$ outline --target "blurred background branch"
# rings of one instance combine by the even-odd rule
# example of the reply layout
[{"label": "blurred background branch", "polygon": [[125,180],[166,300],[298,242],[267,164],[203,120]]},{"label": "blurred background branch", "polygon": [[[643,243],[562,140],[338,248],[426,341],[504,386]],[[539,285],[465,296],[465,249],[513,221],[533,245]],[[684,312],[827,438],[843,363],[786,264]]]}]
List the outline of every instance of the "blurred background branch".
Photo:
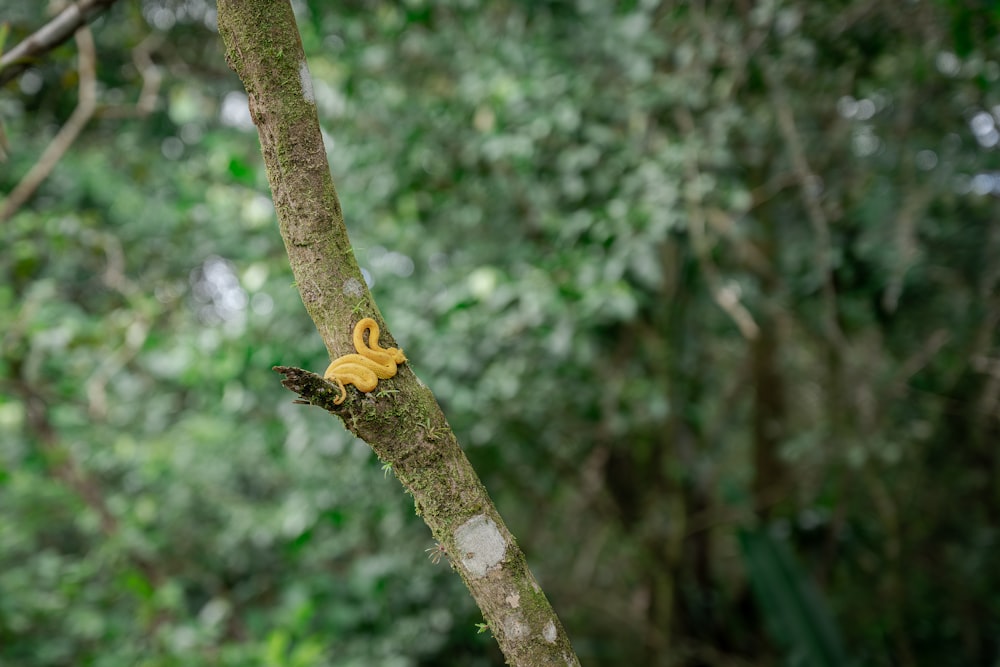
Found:
[{"label": "blurred background branch", "polygon": [[92,116],[96,107],[96,51],[90,29],[85,26],[77,30],[75,38],[78,49],[78,64],[79,86],[78,103],[69,118],[42,153],[35,164],[7,196],[0,207],[0,222],[8,219],[29,199],[39,186],[49,175],[64,154],[70,147]]},{"label": "blurred background branch", "polygon": [[36,60],[56,48],[70,38],[73,34],[118,0],[79,0],[72,2],[55,2],[51,5],[58,11],[57,15],[44,25],[10,49],[0,55],[0,87],[15,78]]}]

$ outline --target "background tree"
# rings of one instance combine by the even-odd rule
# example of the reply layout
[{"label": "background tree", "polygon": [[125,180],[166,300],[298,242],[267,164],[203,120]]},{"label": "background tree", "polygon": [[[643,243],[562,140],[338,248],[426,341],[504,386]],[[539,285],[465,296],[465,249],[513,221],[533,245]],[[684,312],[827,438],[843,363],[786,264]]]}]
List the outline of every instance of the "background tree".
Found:
[{"label": "background tree", "polygon": [[[296,6],[334,171],[362,268],[413,365],[434,390],[563,620],[584,664],[772,664],[783,659],[833,663],[842,654],[865,664],[985,663],[998,651],[996,535],[1000,299],[996,215],[998,45],[995,10],[972,3],[591,3],[302,3]],[[268,368],[279,363],[322,370],[326,356],[294,294],[238,82],[224,67],[210,3],[121,3],[93,24],[98,84],[96,115],[28,204],[0,228],[2,358],[0,522],[0,658],[26,665],[268,661],[274,664],[489,664],[490,640],[474,633],[475,609],[447,569],[398,544],[433,545],[402,493],[394,503],[377,460],[322,416],[291,405]],[[9,193],[77,104],[76,48],[69,42],[6,85],[0,103],[9,144],[0,184]],[[39,8],[25,4],[6,11],[11,44],[46,21]],[[151,115],[136,118],[133,103],[154,71],[163,78]]]}]

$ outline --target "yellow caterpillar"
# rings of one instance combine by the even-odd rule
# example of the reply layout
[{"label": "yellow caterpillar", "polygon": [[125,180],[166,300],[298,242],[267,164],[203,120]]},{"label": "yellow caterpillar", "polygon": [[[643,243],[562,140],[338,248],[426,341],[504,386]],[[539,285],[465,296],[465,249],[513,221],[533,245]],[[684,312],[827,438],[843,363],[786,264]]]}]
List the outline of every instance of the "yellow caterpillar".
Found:
[{"label": "yellow caterpillar", "polygon": [[[346,385],[353,384],[362,392],[372,392],[376,387],[379,379],[389,379],[397,374],[397,365],[405,362],[406,358],[400,348],[383,348],[378,345],[380,330],[376,322],[371,318],[364,318],[356,324],[353,334],[353,342],[357,353],[344,355],[333,360],[324,373],[324,378],[336,384],[342,393],[333,403],[340,405],[346,398]],[[367,345],[364,339],[364,334],[367,330],[369,335]]]}]

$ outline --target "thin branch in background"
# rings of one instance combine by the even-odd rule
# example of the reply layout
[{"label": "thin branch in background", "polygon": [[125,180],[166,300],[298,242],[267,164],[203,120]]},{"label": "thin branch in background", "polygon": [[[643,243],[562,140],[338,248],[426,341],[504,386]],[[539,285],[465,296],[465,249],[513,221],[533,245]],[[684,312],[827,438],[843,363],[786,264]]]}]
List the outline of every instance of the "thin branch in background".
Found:
[{"label": "thin branch in background", "polygon": [[946,329],[937,329],[916,352],[901,363],[893,377],[890,385],[898,396],[907,390],[907,385],[911,378],[928,365],[937,353],[951,340],[952,334]]},{"label": "thin branch in background", "polygon": [[763,184],[758,186],[751,191],[751,202],[750,209],[757,208],[779,194],[784,190],[797,184],[798,180],[797,176],[791,172],[784,172],[773,177]]},{"label": "thin branch in background", "polygon": [[162,78],[161,68],[155,64],[152,58],[152,53],[157,50],[164,40],[162,35],[154,33],[150,35],[137,45],[132,51],[133,62],[143,81],[139,97],[134,105],[102,106],[97,113],[100,118],[145,117],[155,110]]},{"label": "thin branch in background", "polygon": [[69,5],[50,21],[16,45],[9,51],[0,56],[0,86],[15,78],[29,66],[33,60],[51,51],[66,41],[80,28],[84,26],[102,11],[113,4],[118,0],[80,0]]},{"label": "thin branch in background", "polygon": [[75,36],[79,54],[79,98],[78,103],[72,114],[47,147],[36,163],[11,192],[0,209],[0,222],[9,219],[32,195],[38,187],[48,176],[94,113],[96,106],[96,52],[90,28],[85,26],[78,30]]},{"label": "thin branch in background", "polygon": [[99,518],[102,533],[107,537],[115,535],[118,530],[118,522],[105,501],[105,495],[97,480],[82,469],[69,452],[60,444],[57,431],[49,417],[49,408],[47,402],[29,383],[22,380],[14,385],[16,391],[22,398],[27,418],[27,426],[32,435],[36,438],[40,451],[50,468],[54,477],[76,493],[83,503],[93,511]]},{"label": "thin branch in background", "polygon": [[824,329],[828,340],[836,347],[842,350],[846,342],[837,320],[836,293],[833,282],[832,255],[833,250],[829,222],[820,202],[819,191],[820,179],[812,170],[806,156],[806,151],[791,108],[791,104],[784,86],[774,72],[774,64],[766,58],[761,69],[771,94],[772,105],[777,117],[778,129],[784,139],[809,220],[816,236],[816,268],[821,273]]},{"label": "thin branch in background", "polygon": [[[759,327],[748,310],[740,301],[739,290],[733,286],[724,284],[717,269],[710,259],[706,231],[706,218],[700,195],[696,190],[700,175],[693,156],[685,164],[688,187],[684,188],[689,218],[689,230],[691,234],[692,245],[714,301],[735,323],[744,339],[755,340],[759,334]],[[676,115],[678,123],[686,135],[691,136],[695,129],[693,118],[687,109],[680,109]]]},{"label": "thin branch in background", "polygon": [[911,193],[901,206],[894,225],[895,237],[894,239],[898,255],[891,269],[891,275],[882,297],[882,308],[891,314],[895,312],[903,292],[905,277],[910,268],[916,264],[919,257],[919,247],[916,228],[919,217],[924,213],[928,204],[937,193],[932,189],[911,186]]}]

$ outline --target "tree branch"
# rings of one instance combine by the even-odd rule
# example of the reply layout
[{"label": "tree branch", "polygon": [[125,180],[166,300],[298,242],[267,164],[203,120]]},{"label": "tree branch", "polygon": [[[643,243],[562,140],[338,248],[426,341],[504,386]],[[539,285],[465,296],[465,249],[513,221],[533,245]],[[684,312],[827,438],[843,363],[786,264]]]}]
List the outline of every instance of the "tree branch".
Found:
[{"label": "tree branch", "polygon": [[31,60],[51,51],[66,41],[81,27],[85,25],[102,11],[114,4],[118,0],[80,0],[71,4],[50,21],[23,40],[6,53],[0,55],[0,86],[15,78],[29,66]]},{"label": "tree branch", "polygon": [[[528,568],[524,557],[457,441],[433,395],[404,362],[394,377],[379,382],[379,391],[361,395],[353,386],[340,406],[330,400],[340,392],[316,374],[297,369],[279,368],[286,376],[285,385],[341,418],[347,428],[370,445],[379,458],[389,465],[410,494],[439,546],[468,586],[509,664],[529,666],[580,664],[560,622]],[[351,333],[358,318],[373,317],[382,329],[386,347],[394,346],[355,260],[332,179],[320,130],[311,80],[289,0],[218,0],[218,27],[226,47],[226,61],[237,72],[247,91],[251,116],[257,126],[279,226],[301,297],[333,359],[351,351]]]},{"label": "tree branch", "polygon": [[[706,217],[698,186],[700,175],[693,153],[688,153],[689,157],[685,162],[685,174],[688,182],[684,190],[684,198],[687,205],[689,228],[693,248],[700,267],[705,277],[711,296],[721,310],[726,313],[735,324],[744,338],[753,342],[759,335],[760,330],[751,313],[740,301],[739,293],[735,287],[725,285],[710,257],[710,250],[706,232]],[[676,120],[684,133],[690,137],[695,131],[695,124],[690,112],[685,108],[680,108],[675,115]]]},{"label": "tree branch", "polygon": [[38,160],[12,191],[0,207],[0,221],[7,220],[28,200],[38,187],[48,176],[94,113],[96,106],[96,52],[90,28],[85,26],[77,31],[76,38],[79,54],[79,102],[70,117],[49,144]]},{"label": "tree branch", "polygon": [[799,188],[807,216],[816,237],[815,268],[820,277],[823,312],[823,332],[827,340],[841,353],[845,350],[846,340],[838,322],[837,309],[837,296],[833,280],[832,239],[829,222],[819,195],[822,182],[810,166],[801,134],[798,128],[784,84],[776,71],[778,67],[763,56],[762,71],[770,93],[779,131],[783,138],[793,170],[799,183]]}]

